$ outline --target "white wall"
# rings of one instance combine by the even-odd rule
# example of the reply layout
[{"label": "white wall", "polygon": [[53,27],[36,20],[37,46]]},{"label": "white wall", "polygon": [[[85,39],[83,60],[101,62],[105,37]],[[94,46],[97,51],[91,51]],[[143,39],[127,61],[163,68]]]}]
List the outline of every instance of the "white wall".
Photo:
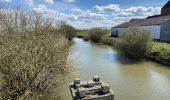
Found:
[{"label": "white wall", "polygon": [[158,25],[154,25],[150,26],[140,26],[141,29],[145,29],[152,33],[151,35],[153,39],[160,39],[160,26]]},{"label": "white wall", "polygon": [[[147,30],[152,33],[151,35],[153,39],[160,39],[160,34],[161,30],[159,25],[153,25],[151,26],[140,26],[139,28]],[[124,30],[124,28],[112,28],[112,35],[116,35],[116,29],[119,37],[121,34],[121,32],[125,31]]]}]

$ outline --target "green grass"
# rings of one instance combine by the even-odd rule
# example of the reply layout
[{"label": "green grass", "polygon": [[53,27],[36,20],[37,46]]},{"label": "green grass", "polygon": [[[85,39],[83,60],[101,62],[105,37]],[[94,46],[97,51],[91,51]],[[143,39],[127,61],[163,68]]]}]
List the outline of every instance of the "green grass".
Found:
[{"label": "green grass", "polygon": [[153,41],[152,45],[153,43],[153,49],[152,47],[153,51],[155,51],[165,49],[170,51],[170,44],[168,43],[166,43],[154,41]]},{"label": "green grass", "polygon": [[170,44],[167,43],[155,42],[156,41],[152,42],[152,46],[150,54],[149,53],[148,57],[153,60],[163,64],[170,65]]},{"label": "green grass", "polygon": [[86,37],[88,35],[87,31],[80,31],[76,33],[76,36]]}]

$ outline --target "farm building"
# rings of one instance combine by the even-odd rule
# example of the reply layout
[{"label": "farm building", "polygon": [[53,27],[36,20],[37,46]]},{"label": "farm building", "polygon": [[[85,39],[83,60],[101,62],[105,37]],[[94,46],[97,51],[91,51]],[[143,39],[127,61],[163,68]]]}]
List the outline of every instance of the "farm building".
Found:
[{"label": "farm building", "polygon": [[123,30],[129,27],[137,27],[143,29],[145,29],[151,32],[153,34],[151,35],[153,39],[161,40],[166,41],[170,41],[170,2],[169,0],[161,10],[161,14],[160,15],[150,16],[145,19],[132,19],[128,22],[123,23],[114,27],[112,27],[111,31],[112,29],[111,36],[113,37],[117,37],[121,35],[121,32],[125,31]]}]

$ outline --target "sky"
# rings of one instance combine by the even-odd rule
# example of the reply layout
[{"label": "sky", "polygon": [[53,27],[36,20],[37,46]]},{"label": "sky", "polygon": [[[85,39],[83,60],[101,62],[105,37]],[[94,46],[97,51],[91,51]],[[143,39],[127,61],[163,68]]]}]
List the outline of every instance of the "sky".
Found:
[{"label": "sky", "polygon": [[37,14],[42,14],[43,16],[47,16],[53,18],[56,22],[61,20],[64,21],[78,29],[87,29],[95,27],[105,27],[110,28],[117,25],[122,23],[128,21],[133,18],[145,18],[148,16],[160,14],[161,6],[162,8],[164,4],[165,5],[168,0],[0,0],[0,5],[5,5],[6,9],[11,10],[15,7],[18,6],[28,11],[32,11],[36,13]]}]

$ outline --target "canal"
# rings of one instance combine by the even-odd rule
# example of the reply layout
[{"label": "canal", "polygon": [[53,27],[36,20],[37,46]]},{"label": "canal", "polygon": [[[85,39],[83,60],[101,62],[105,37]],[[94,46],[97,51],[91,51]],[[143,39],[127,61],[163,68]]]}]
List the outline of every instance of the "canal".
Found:
[{"label": "canal", "polygon": [[[109,84],[111,88],[115,91],[115,99],[118,100],[170,100],[170,67],[165,66],[152,62],[148,61],[144,61],[136,62],[127,58],[121,56],[114,50],[111,47],[103,45],[91,44],[90,42],[86,42],[81,39],[75,38],[74,40],[75,42],[71,50],[71,55],[70,57],[74,60],[75,70],[76,68],[77,77],[80,77],[81,80],[91,80],[94,75],[98,75],[103,81]],[[71,100],[68,87],[60,93],[64,94],[62,95],[68,95],[66,96],[62,96],[62,100]]]}]

